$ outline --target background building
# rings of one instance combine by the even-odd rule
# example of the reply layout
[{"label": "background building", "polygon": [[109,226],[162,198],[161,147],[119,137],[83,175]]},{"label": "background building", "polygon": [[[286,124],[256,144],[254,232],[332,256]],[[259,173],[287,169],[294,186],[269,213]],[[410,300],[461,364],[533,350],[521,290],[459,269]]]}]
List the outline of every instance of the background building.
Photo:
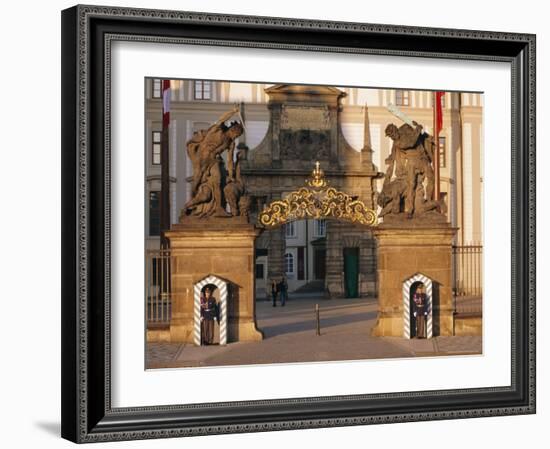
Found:
[{"label": "background building", "polygon": [[[281,127],[280,105],[298,92],[292,86],[199,80],[172,80],[169,135],[171,223],[177,222],[180,210],[189,198],[188,179],[193,172],[184,146],[195,131],[209,127],[224,113],[239,103],[245,120],[246,131],[238,144],[249,149],[246,173],[250,193],[255,198],[254,211],[259,210],[263,205],[303,184],[304,175],[312,169],[314,161],[305,159],[294,163],[292,157],[284,157],[284,144],[277,141],[272,127]],[[400,125],[401,121],[387,110],[392,103],[431,133],[433,128],[432,93],[426,91],[340,87],[336,88],[318,87],[319,101],[333,112],[327,113],[327,136],[335,141],[326,144],[335,151],[336,162],[327,154],[325,167],[335,183],[344,190],[355,191],[373,208],[376,203],[376,194],[381,188],[385,162],[391,150],[391,140],[383,134],[388,123]],[[335,222],[310,220],[287,224],[275,238],[267,232],[258,240],[256,259],[257,288],[261,291],[280,263],[287,276],[291,292],[297,289],[318,289],[331,285],[331,292],[338,290],[338,283],[343,282],[345,257],[359,265],[358,294],[376,294],[375,277],[376,264],[374,243],[367,236],[359,243],[339,243],[338,252],[334,250],[335,241],[355,239],[352,229]],[[448,217],[452,225],[459,228],[455,242],[457,246],[481,244],[483,224],[483,94],[446,92],[443,98],[443,125],[439,141],[441,193],[448,206]],[[146,221],[145,228],[146,250],[159,249],[159,201],[161,165],[160,145],[162,124],[161,79],[147,79],[146,84],[146,178],[145,189]],[[323,145],[307,134],[310,146]],[[338,173],[357,173],[343,179]],[[283,152],[276,162],[274,152]],[[359,248],[356,254],[345,249]],[[343,285],[339,294],[347,295]],[[282,255],[274,259],[276,250]]]}]

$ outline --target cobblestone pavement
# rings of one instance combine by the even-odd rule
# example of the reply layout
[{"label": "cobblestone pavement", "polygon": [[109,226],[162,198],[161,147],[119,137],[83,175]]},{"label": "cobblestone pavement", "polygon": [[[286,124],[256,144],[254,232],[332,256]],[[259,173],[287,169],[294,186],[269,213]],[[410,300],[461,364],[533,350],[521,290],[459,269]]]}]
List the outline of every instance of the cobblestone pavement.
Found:
[{"label": "cobblestone pavement", "polygon": [[[284,307],[272,307],[271,302],[263,301],[257,303],[257,318],[258,328],[264,332],[264,340],[260,342],[237,342],[222,346],[217,345],[201,347],[188,344],[152,343],[147,344],[147,368],[189,367],[231,365],[328,361],[427,356],[480,354],[482,349],[482,337],[438,337],[427,340],[407,340],[396,337],[371,337],[370,332],[375,323],[377,304],[376,299],[327,299],[302,298],[289,300]],[[315,304],[319,304],[321,335],[316,336]]]}]

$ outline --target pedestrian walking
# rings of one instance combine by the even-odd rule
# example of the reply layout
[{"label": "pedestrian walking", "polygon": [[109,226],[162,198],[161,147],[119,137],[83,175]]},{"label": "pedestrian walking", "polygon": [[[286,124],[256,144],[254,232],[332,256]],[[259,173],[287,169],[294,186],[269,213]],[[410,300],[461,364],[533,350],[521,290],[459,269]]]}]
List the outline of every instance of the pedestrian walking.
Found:
[{"label": "pedestrian walking", "polygon": [[279,287],[277,282],[273,279],[272,280],[271,285],[272,303],[273,307],[276,307],[277,294],[278,294]]},{"label": "pedestrian walking", "polygon": [[288,297],[287,295],[288,289],[288,285],[285,277],[283,276],[280,281],[279,284],[280,298],[281,306],[285,306],[286,301]]}]

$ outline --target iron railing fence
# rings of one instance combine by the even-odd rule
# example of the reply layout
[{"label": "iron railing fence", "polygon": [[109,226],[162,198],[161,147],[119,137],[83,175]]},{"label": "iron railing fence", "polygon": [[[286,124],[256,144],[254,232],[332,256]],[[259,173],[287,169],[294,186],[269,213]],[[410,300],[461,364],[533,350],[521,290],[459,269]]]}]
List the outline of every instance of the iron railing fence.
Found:
[{"label": "iron railing fence", "polygon": [[452,264],[453,286],[453,294],[457,297],[481,297],[483,289],[483,262],[482,253],[483,247],[479,244],[470,244],[466,245],[452,246]]},{"label": "iron railing fence", "polygon": [[171,254],[169,249],[162,249],[160,250],[147,250],[145,260],[145,299],[147,326],[149,328],[162,327],[169,326],[172,311],[171,290],[171,278],[170,274],[171,266]]}]

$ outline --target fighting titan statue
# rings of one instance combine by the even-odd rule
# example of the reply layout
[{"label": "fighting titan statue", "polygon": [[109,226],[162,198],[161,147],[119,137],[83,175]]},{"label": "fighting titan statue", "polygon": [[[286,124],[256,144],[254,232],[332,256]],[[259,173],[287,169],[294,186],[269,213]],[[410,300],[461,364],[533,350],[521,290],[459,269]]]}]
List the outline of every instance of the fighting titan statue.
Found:
[{"label": "fighting titan statue", "polygon": [[[224,123],[240,111],[238,107],[224,114],[210,128],[197,131],[187,143],[187,152],[192,163],[193,173],[191,188],[191,198],[184,207],[182,215],[203,218],[212,216],[216,217],[247,216],[249,200],[244,196],[245,188],[240,171],[240,165],[245,156],[243,149],[237,155],[235,164],[235,140],[242,135],[244,128],[242,123],[237,121],[231,122],[229,126]],[[227,151],[227,170],[222,156]],[[230,201],[230,214],[226,209],[226,200]]]},{"label": "fighting titan statue", "polygon": [[420,217],[431,211],[438,215],[446,212],[445,204],[433,198],[435,179],[433,167],[433,154],[435,145],[433,137],[424,132],[422,126],[395,109],[389,110],[406,122],[398,128],[394,123],[388,125],[385,130],[385,135],[391,138],[393,143],[390,155],[385,161],[387,167],[382,190],[379,195],[377,202],[382,208],[379,218],[389,214],[395,216],[402,214],[407,218]]}]

